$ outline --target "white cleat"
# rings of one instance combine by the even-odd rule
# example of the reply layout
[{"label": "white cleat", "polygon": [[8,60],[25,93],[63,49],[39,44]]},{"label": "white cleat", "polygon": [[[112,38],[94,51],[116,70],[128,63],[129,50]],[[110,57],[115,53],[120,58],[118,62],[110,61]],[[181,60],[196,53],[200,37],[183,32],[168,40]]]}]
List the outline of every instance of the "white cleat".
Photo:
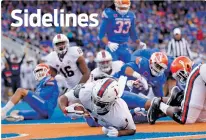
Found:
[{"label": "white cleat", "polygon": [[1,110],[1,120],[4,120],[6,117],[6,113],[5,112]]},{"label": "white cleat", "polygon": [[16,122],[24,120],[24,117],[20,115],[18,115],[19,110],[18,112],[18,110],[15,110],[11,112],[10,115],[5,118],[6,120],[12,122]]}]

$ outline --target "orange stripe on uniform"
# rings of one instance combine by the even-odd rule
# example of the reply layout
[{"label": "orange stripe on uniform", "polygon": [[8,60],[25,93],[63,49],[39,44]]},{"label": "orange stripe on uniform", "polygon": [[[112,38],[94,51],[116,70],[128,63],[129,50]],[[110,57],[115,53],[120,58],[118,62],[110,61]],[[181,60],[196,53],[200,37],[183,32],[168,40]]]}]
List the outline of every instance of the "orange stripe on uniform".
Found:
[{"label": "orange stripe on uniform", "polygon": [[192,75],[190,79],[189,78],[189,82],[187,90],[185,96],[186,96],[183,108],[183,113],[181,118],[182,122],[185,122],[187,117],[189,106],[190,101],[192,93],[193,85],[195,80],[199,75],[199,67]]},{"label": "orange stripe on uniform", "polygon": [[113,81],[112,79],[108,79],[102,86],[99,91],[97,95],[100,97],[102,97],[105,90]]}]

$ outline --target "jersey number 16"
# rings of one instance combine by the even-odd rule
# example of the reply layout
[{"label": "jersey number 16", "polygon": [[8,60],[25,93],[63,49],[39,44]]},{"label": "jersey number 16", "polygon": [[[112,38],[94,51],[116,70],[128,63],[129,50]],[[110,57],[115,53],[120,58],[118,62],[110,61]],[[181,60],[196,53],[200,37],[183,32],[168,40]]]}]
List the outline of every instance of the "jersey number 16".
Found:
[{"label": "jersey number 16", "polygon": [[72,68],[69,66],[65,66],[67,67],[62,68],[64,69],[60,68],[60,72],[64,75],[65,78],[70,77],[72,77],[74,75],[74,71],[70,70]]}]

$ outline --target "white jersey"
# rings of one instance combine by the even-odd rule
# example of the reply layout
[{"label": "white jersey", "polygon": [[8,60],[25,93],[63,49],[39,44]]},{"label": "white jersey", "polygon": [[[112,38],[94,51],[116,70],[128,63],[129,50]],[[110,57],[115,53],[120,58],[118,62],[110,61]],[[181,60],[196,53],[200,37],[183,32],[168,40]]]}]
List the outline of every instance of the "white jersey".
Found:
[{"label": "white jersey", "polygon": [[115,103],[113,105],[108,113],[104,115],[99,115],[95,114],[92,110],[92,105],[91,98],[92,90],[96,82],[89,82],[91,83],[86,83],[80,91],[79,94],[79,99],[82,104],[90,113],[90,115],[98,120],[98,124],[100,124],[100,125],[108,128],[110,126],[114,127],[118,130],[129,129],[136,129],[136,127],[130,112],[127,105],[125,101],[120,98],[116,99]]},{"label": "white jersey", "polygon": [[97,77],[106,76],[112,76],[116,73],[118,73],[121,69],[121,68],[124,64],[124,62],[120,61],[112,61],[112,71],[110,75],[109,75],[101,70],[99,67],[96,68],[91,72],[90,77],[88,81],[88,82],[95,81],[93,80]]},{"label": "white jersey", "polygon": [[46,55],[46,60],[48,64],[49,65],[56,69],[60,75],[61,75],[66,78],[67,84],[67,88],[71,89],[72,88],[77,85],[80,81],[82,77],[82,74],[80,70],[77,65],[77,61],[80,56],[83,56],[83,54],[82,50],[78,47],[68,47],[68,51],[67,52],[63,58],[62,61],[59,57],[56,51],[51,52],[47,57]]}]

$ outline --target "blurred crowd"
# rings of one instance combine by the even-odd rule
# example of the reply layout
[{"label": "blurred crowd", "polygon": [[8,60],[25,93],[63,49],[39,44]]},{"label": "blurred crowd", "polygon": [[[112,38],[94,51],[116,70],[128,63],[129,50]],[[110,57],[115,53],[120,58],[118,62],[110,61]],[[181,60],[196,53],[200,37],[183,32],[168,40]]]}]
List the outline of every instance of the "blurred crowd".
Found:
[{"label": "blurred crowd", "polygon": [[[87,28],[75,27],[56,27],[54,26],[49,28],[41,26],[37,28],[20,26],[22,27],[11,27],[11,23],[16,21],[11,18],[11,11],[15,9],[28,9],[29,13],[35,13],[37,9],[42,9],[42,14],[47,13],[53,13],[53,9],[64,9],[66,13],[74,13],[78,14],[83,13],[99,13],[99,22],[101,25],[101,14],[104,9],[112,4],[112,1],[103,1],[99,0],[93,1],[52,1],[6,1],[2,1],[2,33],[19,41],[28,43],[36,47],[40,48],[44,55],[48,54],[49,52],[53,50],[52,39],[58,33],[62,33],[68,36],[71,45],[76,45],[81,46],[84,52],[88,66],[92,70],[96,67],[96,63],[93,61],[98,50],[105,47],[103,43],[98,38],[99,26],[94,28],[85,27]],[[191,50],[196,53],[205,56],[206,52],[206,5],[204,1],[182,1],[180,2],[168,0],[166,1],[132,1],[131,10],[136,14],[136,29],[141,40],[146,43],[149,48],[155,48],[166,49],[169,41],[174,36],[172,35],[174,27],[180,27],[184,38],[191,44]],[[25,88],[33,89],[33,84],[35,80],[30,78],[31,75],[25,77],[25,73],[29,73],[32,74],[32,70],[37,60],[24,59],[22,65],[18,64],[21,69],[19,75],[23,82],[31,80],[32,84],[28,82],[20,84]],[[12,80],[10,77],[12,73],[6,70],[14,64],[10,64],[6,63],[2,65],[2,70],[6,75],[3,80],[4,87],[11,87],[10,91],[12,92]],[[132,43],[130,40],[129,43],[132,49]],[[10,58],[13,63],[13,58]]]},{"label": "blurred crowd", "polygon": [[[147,44],[147,46],[151,48],[156,47],[165,48],[167,44],[171,37],[172,31],[175,27],[181,27],[182,32],[184,37],[191,43],[192,50],[196,52],[206,52],[206,38],[205,40],[206,32],[206,7],[204,1],[172,1],[168,0],[163,2],[157,1],[133,1],[131,6],[131,10],[136,14],[136,28],[138,33],[141,40]],[[42,14],[49,12],[49,13],[53,13],[53,9],[64,9],[66,13],[88,13],[86,14],[94,13],[98,13],[99,17],[100,25],[101,23],[101,14],[104,9],[112,4],[112,1],[102,1],[98,0],[94,1],[2,1],[2,31],[7,34],[8,34],[41,48],[46,55],[52,48],[52,40],[53,36],[57,33],[62,33],[66,34],[70,41],[77,45],[81,46],[85,52],[91,52],[94,54],[100,48],[104,47],[103,43],[98,40],[98,34],[99,26],[96,28],[66,27],[68,28],[60,27],[52,27],[48,28],[44,27],[35,28],[31,27],[23,27],[15,28],[10,25],[14,20],[12,19],[10,14],[12,10],[17,9],[28,9],[30,13],[35,13],[37,9],[42,9]]]}]

